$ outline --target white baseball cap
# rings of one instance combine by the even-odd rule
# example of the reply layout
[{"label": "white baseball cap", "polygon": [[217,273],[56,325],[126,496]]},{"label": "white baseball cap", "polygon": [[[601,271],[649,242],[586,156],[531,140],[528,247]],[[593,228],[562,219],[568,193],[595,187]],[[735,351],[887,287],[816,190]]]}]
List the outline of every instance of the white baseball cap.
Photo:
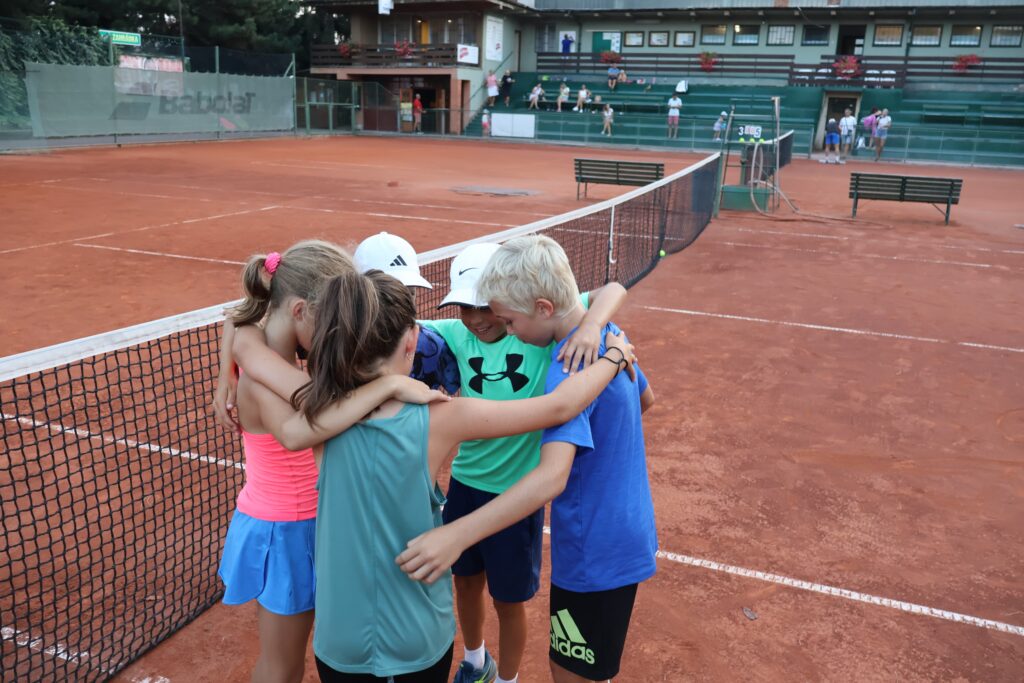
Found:
[{"label": "white baseball cap", "polygon": [[381,232],[362,241],[354,252],[354,262],[359,273],[374,269],[380,270],[394,277],[408,287],[421,287],[432,290],[432,285],[420,274],[416,252],[409,242],[400,237],[385,232]]},{"label": "white baseball cap", "polygon": [[455,304],[476,307],[488,307],[488,302],[480,299],[476,290],[476,286],[488,262],[494,253],[499,250],[500,245],[495,243],[480,243],[469,246],[465,249],[452,261],[450,274],[451,290],[438,307]]}]

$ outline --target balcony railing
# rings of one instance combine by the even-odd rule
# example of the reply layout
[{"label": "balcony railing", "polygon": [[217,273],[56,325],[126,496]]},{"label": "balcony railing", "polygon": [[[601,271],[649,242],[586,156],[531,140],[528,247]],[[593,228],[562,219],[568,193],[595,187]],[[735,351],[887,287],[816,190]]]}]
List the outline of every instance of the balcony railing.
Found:
[{"label": "balcony railing", "polygon": [[[703,81],[729,80],[782,81],[791,85],[866,88],[902,88],[908,83],[936,82],[953,83],[1024,83],[1024,58],[982,57],[979,63],[958,67],[957,57],[857,57],[859,70],[855,73],[838,73],[834,66],[840,55],[822,55],[818,63],[797,64],[792,56],[737,53],[717,53],[710,59],[697,52],[638,52],[624,54],[619,66],[633,78],[683,78],[700,77]],[[601,53],[537,53],[537,72],[566,76],[571,74],[603,76],[610,65],[601,61]]]},{"label": "balcony railing", "polygon": [[419,67],[455,67],[458,62],[457,46],[452,44],[428,45],[411,45],[405,49],[391,45],[381,45],[365,44],[363,45],[348,45],[344,48],[336,45],[313,45],[311,55],[311,66],[315,68],[320,67],[367,67],[390,68]]}]

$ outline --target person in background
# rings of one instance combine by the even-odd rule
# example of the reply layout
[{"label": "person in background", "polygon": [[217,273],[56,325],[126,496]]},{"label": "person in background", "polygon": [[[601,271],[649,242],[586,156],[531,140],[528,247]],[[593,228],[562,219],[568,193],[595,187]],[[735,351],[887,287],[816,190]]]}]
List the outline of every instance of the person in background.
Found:
[{"label": "person in background", "polygon": [[506,70],[501,79],[500,90],[505,106],[509,108],[512,89],[515,80],[512,76],[510,70]]},{"label": "person in background", "polygon": [[542,83],[537,83],[529,95],[529,104],[528,109],[539,109],[538,105],[544,94]]},{"label": "person in background", "polygon": [[558,96],[556,102],[556,111],[561,112],[562,104],[568,101],[571,91],[568,85],[564,81],[560,87]]},{"label": "person in background", "polygon": [[875,129],[878,117],[879,108],[873,106],[870,114],[861,120],[861,124],[864,130],[868,148],[873,148],[875,141]]},{"label": "person in background", "polygon": [[726,127],[727,116],[728,116],[727,112],[722,111],[713,126],[714,135],[713,140],[716,141],[721,141],[722,134]]},{"label": "person in background", "polygon": [[682,101],[677,94],[673,93],[672,97],[668,100],[668,139],[676,139],[678,135],[678,130],[679,118],[682,105]]},{"label": "person in background", "polygon": [[570,54],[572,50],[573,43],[575,42],[573,38],[568,34],[563,34],[563,37],[561,41],[561,50],[562,54]]},{"label": "person in background", "polygon": [[840,130],[841,152],[839,163],[845,163],[845,158],[849,157],[854,141],[857,122],[850,109],[846,109],[843,116],[839,122]]},{"label": "person in background", "polygon": [[875,162],[879,160],[885,146],[888,134],[892,124],[892,118],[890,117],[888,109],[883,109],[876,121],[875,128]]},{"label": "person in background", "polygon": [[573,111],[582,113],[586,111],[586,104],[590,103],[591,99],[591,95],[585,84],[582,84],[578,92],[578,97],[576,105],[573,109]]},{"label": "person in background", "polygon": [[493,107],[499,95],[498,78],[491,69],[486,78],[486,83],[488,99],[487,106],[489,107]]},{"label": "person in background", "polygon": [[[825,156],[821,163],[829,164],[834,163],[839,163],[839,153],[840,131],[839,123],[833,118],[829,118],[826,124],[825,131],[824,145],[825,149]],[[834,152],[835,158],[831,157]]]},{"label": "person in background", "polygon": [[422,118],[424,109],[420,94],[416,93],[413,102],[413,116],[414,122],[413,131],[417,134],[422,134]]},{"label": "person in background", "polygon": [[620,66],[620,70],[618,74],[618,83],[628,83],[628,77],[625,69]]},{"label": "person in background", "polygon": [[605,103],[602,112],[603,122],[602,135],[612,136],[612,127],[614,116],[614,110],[609,103]]},{"label": "person in background", "polygon": [[491,137],[490,111],[488,109],[484,109],[482,113],[481,121],[482,129],[482,135],[485,137]]},{"label": "person in background", "polygon": [[607,83],[610,91],[614,91],[619,81],[619,76],[621,71],[617,64],[611,63],[607,72]]}]

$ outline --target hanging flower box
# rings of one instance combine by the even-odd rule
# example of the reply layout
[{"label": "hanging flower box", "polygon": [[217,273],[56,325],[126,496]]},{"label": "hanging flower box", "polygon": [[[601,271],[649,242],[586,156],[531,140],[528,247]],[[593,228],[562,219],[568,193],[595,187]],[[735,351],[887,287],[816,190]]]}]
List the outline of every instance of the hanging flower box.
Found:
[{"label": "hanging flower box", "polygon": [[600,56],[601,62],[609,65],[618,64],[622,61],[622,55],[616,51],[608,50],[602,52]]},{"label": "hanging flower box", "polygon": [[960,74],[966,74],[971,67],[980,65],[982,62],[981,58],[975,54],[965,54],[956,57],[952,67],[954,71]]},{"label": "hanging flower box", "polygon": [[847,80],[859,77],[862,73],[861,66],[856,56],[850,55],[845,55],[840,57],[833,63],[832,67],[835,74],[839,79]]},{"label": "hanging flower box", "polygon": [[338,52],[340,57],[344,59],[350,59],[352,55],[352,47],[350,43],[345,42],[338,45]]},{"label": "hanging flower box", "polygon": [[396,53],[400,58],[405,59],[411,58],[415,50],[415,46],[407,40],[394,42],[394,48]]},{"label": "hanging flower box", "polygon": [[717,53],[709,51],[700,52],[699,59],[700,68],[705,72],[708,73],[712,72],[718,60],[718,56]]}]

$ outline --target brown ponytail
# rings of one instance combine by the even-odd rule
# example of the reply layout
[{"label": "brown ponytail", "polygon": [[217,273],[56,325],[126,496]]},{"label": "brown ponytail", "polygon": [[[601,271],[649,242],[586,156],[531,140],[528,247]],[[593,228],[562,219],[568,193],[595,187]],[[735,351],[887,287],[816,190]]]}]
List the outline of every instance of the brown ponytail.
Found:
[{"label": "brown ponytail", "polygon": [[324,287],[317,310],[315,329],[307,365],[311,381],[293,394],[292,403],[312,423],[317,415],[330,404],[344,398],[352,391],[380,376],[380,363],[393,354],[403,336],[415,323],[416,308],[410,289],[394,278],[376,269],[363,274],[351,271],[333,278]]},{"label": "brown ponytail", "polygon": [[266,268],[267,256],[258,254],[250,258],[243,270],[242,281],[245,296],[242,302],[227,313],[236,326],[260,323],[269,310],[281,304],[289,297],[295,297],[305,300],[311,306],[315,306],[324,284],[329,278],[345,273],[354,273],[354,267],[349,257],[341,248],[327,242],[316,240],[307,240],[294,245],[281,255],[273,274],[269,273]]}]

